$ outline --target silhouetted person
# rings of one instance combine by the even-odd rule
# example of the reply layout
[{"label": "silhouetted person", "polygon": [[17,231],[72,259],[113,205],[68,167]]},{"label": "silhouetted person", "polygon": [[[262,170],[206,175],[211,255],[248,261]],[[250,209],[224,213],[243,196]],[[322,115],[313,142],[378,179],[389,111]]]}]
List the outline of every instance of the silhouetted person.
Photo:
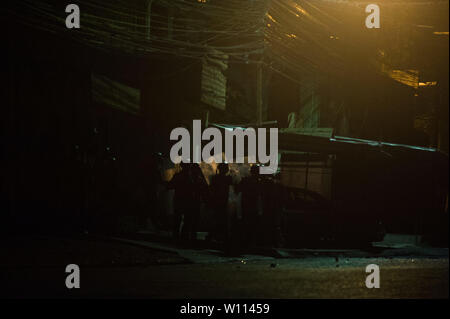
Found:
[{"label": "silhouetted person", "polygon": [[211,185],[212,201],[211,205],[213,209],[214,213],[214,218],[215,224],[213,233],[213,237],[218,240],[227,241],[229,233],[228,216],[228,207],[229,189],[232,184],[232,177],[228,175],[229,169],[228,164],[224,163],[220,163],[218,166],[218,173],[212,177]]},{"label": "silhouetted person", "polygon": [[196,164],[181,163],[182,170],[174,176],[168,184],[168,189],[175,189],[174,200],[174,212],[173,235],[175,239],[180,239],[180,228],[182,219],[185,220],[181,234],[185,239],[192,239],[195,235],[199,214],[201,200],[207,186],[199,166]]},{"label": "silhouetted person", "polygon": [[188,209],[189,210],[193,200],[192,189],[192,182],[191,175],[189,169],[189,164],[185,163],[180,163],[181,171],[175,174],[168,184],[168,189],[174,189],[174,199],[173,197],[174,206],[173,234],[174,239],[179,239],[180,235],[180,228],[183,217]]},{"label": "silhouetted person", "polygon": [[246,245],[254,245],[256,242],[256,236],[259,225],[259,212],[262,205],[261,200],[261,184],[259,176],[259,167],[255,165],[250,168],[250,176],[244,177],[238,185],[236,191],[242,193],[241,201],[242,203],[242,221],[244,230],[244,234],[243,238]]},{"label": "silhouetted person", "polygon": [[202,171],[199,164],[194,163],[189,166],[192,182],[192,204],[189,211],[188,209],[185,213],[185,224],[184,228],[188,239],[191,240],[195,240],[198,227],[199,220],[202,202],[207,198],[208,192],[208,186],[205,179]]}]

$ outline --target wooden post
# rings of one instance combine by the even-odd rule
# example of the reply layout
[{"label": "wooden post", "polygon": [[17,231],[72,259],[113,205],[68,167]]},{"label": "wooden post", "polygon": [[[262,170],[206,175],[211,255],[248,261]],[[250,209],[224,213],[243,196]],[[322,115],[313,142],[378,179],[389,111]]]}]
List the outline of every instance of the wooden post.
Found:
[{"label": "wooden post", "polygon": [[256,92],[256,96],[257,116],[257,126],[261,126],[263,121],[262,114],[263,101],[262,92],[262,87],[263,83],[262,79],[263,79],[262,61],[257,63],[257,75]]}]

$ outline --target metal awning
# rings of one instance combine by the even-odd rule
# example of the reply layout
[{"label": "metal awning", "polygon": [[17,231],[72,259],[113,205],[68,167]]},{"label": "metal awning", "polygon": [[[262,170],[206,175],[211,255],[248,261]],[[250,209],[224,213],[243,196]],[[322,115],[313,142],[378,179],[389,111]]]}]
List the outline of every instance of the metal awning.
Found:
[{"label": "metal awning", "polygon": [[[389,156],[396,153],[417,154],[427,154],[433,156],[432,154],[436,154],[436,156],[448,159],[448,155],[434,148],[381,141],[370,140],[341,136],[334,136],[334,134],[323,134],[328,132],[323,131],[328,129],[316,129],[317,133],[301,130],[281,128],[279,131],[279,149],[280,153],[298,152],[305,152],[331,154],[350,152],[379,152]],[[225,124],[218,124],[212,123],[209,125],[225,130],[231,130],[239,128],[245,130],[248,126]]]}]

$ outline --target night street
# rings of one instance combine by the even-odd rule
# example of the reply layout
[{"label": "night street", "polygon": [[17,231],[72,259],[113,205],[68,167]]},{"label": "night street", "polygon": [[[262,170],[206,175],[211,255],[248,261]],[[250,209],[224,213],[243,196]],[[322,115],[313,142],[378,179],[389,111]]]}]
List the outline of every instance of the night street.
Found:
[{"label": "night street", "polygon": [[[25,300],[49,300],[116,299],[142,299],[148,308],[144,316],[164,312],[162,318],[196,316],[219,317],[235,306],[238,314],[272,315],[281,318],[304,318],[301,304],[316,300],[344,304],[339,300],[384,299],[420,299],[419,303],[449,299],[449,0],[76,0],[69,2],[49,0],[4,0],[1,5],[0,20],[3,59],[0,94],[0,299],[16,304]],[[341,313],[334,307],[314,305],[313,319],[320,308],[332,310],[334,315],[364,315],[379,306]],[[278,310],[294,310],[299,316],[280,316]],[[422,307],[431,313],[434,306]]]}]

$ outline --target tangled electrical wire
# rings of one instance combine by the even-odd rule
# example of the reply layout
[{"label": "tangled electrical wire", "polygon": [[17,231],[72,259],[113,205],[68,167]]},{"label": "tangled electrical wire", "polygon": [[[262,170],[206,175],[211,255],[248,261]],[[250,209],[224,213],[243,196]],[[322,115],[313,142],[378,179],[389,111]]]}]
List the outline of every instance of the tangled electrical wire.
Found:
[{"label": "tangled electrical wire", "polygon": [[[364,6],[369,2],[346,0],[138,0],[133,1],[117,0],[106,1],[98,0],[77,0],[81,13],[81,28],[74,31],[65,28],[66,13],[61,5],[48,0],[20,0],[9,12],[18,22],[73,39],[87,45],[109,52],[113,50],[129,54],[146,56],[151,55],[163,58],[180,57],[200,60],[212,52],[220,52],[218,59],[223,57],[244,63],[258,63],[295,81],[300,81],[298,74],[312,74],[318,70],[331,75],[345,74],[351,65],[360,62],[360,67],[375,70],[380,63],[387,64],[387,60],[379,57],[377,46],[379,42],[368,40],[363,26],[365,15]],[[403,1],[382,2],[389,7],[414,6],[448,5],[448,0],[422,1],[417,0]],[[391,25],[390,32],[395,28],[399,28],[399,23],[414,25],[407,18],[402,16],[402,10],[397,10],[395,16],[390,12],[386,12],[384,23]]]}]

